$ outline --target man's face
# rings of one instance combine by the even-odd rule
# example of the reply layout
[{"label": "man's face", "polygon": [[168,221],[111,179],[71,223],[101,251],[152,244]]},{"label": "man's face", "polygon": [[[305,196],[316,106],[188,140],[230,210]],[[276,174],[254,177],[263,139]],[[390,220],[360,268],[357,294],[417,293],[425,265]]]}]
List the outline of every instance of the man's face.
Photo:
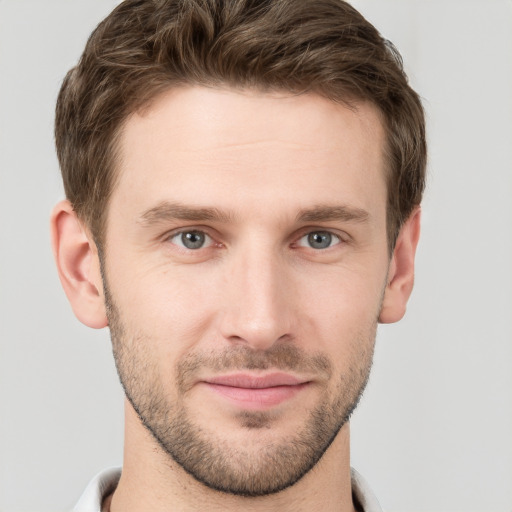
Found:
[{"label": "man's face", "polygon": [[163,451],[198,480],[211,487],[236,494],[261,495],[277,491],[293,484],[317,463],[347,419],[362,393],[370,369],[377,324],[389,263],[386,236],[386,191],[383,154],[384,134],[378,114],[371,105],[361,104],[353,111],[315,95],[294,96],[196,88],[175,89],[159,97],[146,112],[128,119],[121,137],[119,178],[110,201],[103,266],[111,332],[118,371],[130,402]]}]

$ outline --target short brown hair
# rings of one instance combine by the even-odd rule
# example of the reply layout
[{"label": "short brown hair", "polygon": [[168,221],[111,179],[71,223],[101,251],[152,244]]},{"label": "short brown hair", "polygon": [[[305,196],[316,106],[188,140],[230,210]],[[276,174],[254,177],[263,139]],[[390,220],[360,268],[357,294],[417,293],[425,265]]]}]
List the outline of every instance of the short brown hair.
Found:
[{"label": "short brown hair", "polygon": [[66,195],[80,219],[86,223],[98,243],[102,241],[109,197],[115,184],[117,140],[124,122],[130,114],[139,110],[164,89],[185,84],[286,91],[298,94],[312,92],[348,105],[357,100],[369,101],[377,106],[382,116],[387,136],[388,193],[387,230],[390,249],[394,246],[400,227],[421,200],[425,182],[426,148],[424,114],[419,97],[408,84],[399,53],[359,12],[342,0],[125,0],[92,33],[79,62],[65,77],[57,102],[55,129],[56,144]]}]

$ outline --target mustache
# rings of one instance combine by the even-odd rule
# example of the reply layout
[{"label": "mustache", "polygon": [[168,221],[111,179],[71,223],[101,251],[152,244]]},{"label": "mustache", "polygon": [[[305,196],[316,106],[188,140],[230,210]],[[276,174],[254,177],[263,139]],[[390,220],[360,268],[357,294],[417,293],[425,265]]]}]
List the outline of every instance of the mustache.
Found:
[{"label": "mustache", "polygon": [[309,354],[292,344],[277,344],[266,350],[255,350],[243,345],[227,348],[219,352],[201,353],[190,353],[176,363],[176,373],[179,390],[186,391],[195,381],[199,373],[206,371],[216,373],[240,370],[273,370],[292,371],[299,374],[319,374],[329,379],[332,374],[332,365],[329,359],[322,353]]}]

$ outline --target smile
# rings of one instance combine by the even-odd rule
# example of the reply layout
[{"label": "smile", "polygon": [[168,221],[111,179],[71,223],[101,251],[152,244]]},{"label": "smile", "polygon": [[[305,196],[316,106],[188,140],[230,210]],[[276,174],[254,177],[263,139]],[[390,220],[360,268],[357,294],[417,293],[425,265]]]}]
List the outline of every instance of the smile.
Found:
[{"label": "smile", "polygon": [[207,388],[216,394],[229,401],[234,405],[245,409],[256,410],[263,410],[280,404],[295,397],[298,393],[308,386],[310,382],[306,380],[301,380],[291,375],[282,373],[275,373],[267,375],[261,376],[246,374],[235,374],[216,377],[203,381]]}]

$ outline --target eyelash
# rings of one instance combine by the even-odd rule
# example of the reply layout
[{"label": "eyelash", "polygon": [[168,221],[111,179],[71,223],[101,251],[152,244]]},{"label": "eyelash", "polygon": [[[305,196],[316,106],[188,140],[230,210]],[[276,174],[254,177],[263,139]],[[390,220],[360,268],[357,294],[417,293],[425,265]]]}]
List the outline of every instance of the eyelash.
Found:
[{"label": "eyelash", "polygon": [[[185,229],[167,235],[166,240],[170,242],[181,250],[189,252],[196,252],[202,249],[207,249],[213,246],[222,247],[224,244],[215,242],[214,238],[204,229],[191,227],[193,228]],[[292,247],[303,247],[318,252],[325,251],[339,245],[347,243],[347,238],[327,229],[315,229],[307,228],[307,230],[302,230],[300,235],[292,245]],[[196,248],[186,246],[183,240],[184,235],[197,235],[204,237],[205,242]],[[320,242],[328,243],[327,247],[311,247],[312,240],[310,238],[304,245],[301,241],[315,235],[321,235]],[[194,243],[193,237],[189,236],[189,242]],[[173,242],[173,240],[178,240],[178,242]]]},{"label": "eyelash", "polygon": [[[313,230],[309,231],[301,236],[296,244],[296,245],[320,251],[323,251],[340,244],[343,243],[343,239],[337,234],[327,230]],[[310,238],[315,235],[320,235],[322,240],[327,240],[329,246],[325,247],[312,247],[311,244],[314,241]],[[302,245],[301,242],[304,238],[308,240],[308,245]],[[330,242],[334,242],[332,246]]]},{"label": "eyelash", "polygon": [[[193,229],[189,229],[183,230],[169,234],[166,239],[178,247],[182,250],[187,251],[192,251],[194,252],[200,249],[205,249],[215,244],[214,240],[205,230],[201,229]],[[209,241],[207,246],[201,245],[200,247],[194,248],[187,247],[182,243],[176,243],[172,241],[175,239],[180,239],[180,237],[183,242],[183,235],[193,235],[191,234],[199,235],[203,235]],[[221,246],[221,243],[215,245]]]}]

